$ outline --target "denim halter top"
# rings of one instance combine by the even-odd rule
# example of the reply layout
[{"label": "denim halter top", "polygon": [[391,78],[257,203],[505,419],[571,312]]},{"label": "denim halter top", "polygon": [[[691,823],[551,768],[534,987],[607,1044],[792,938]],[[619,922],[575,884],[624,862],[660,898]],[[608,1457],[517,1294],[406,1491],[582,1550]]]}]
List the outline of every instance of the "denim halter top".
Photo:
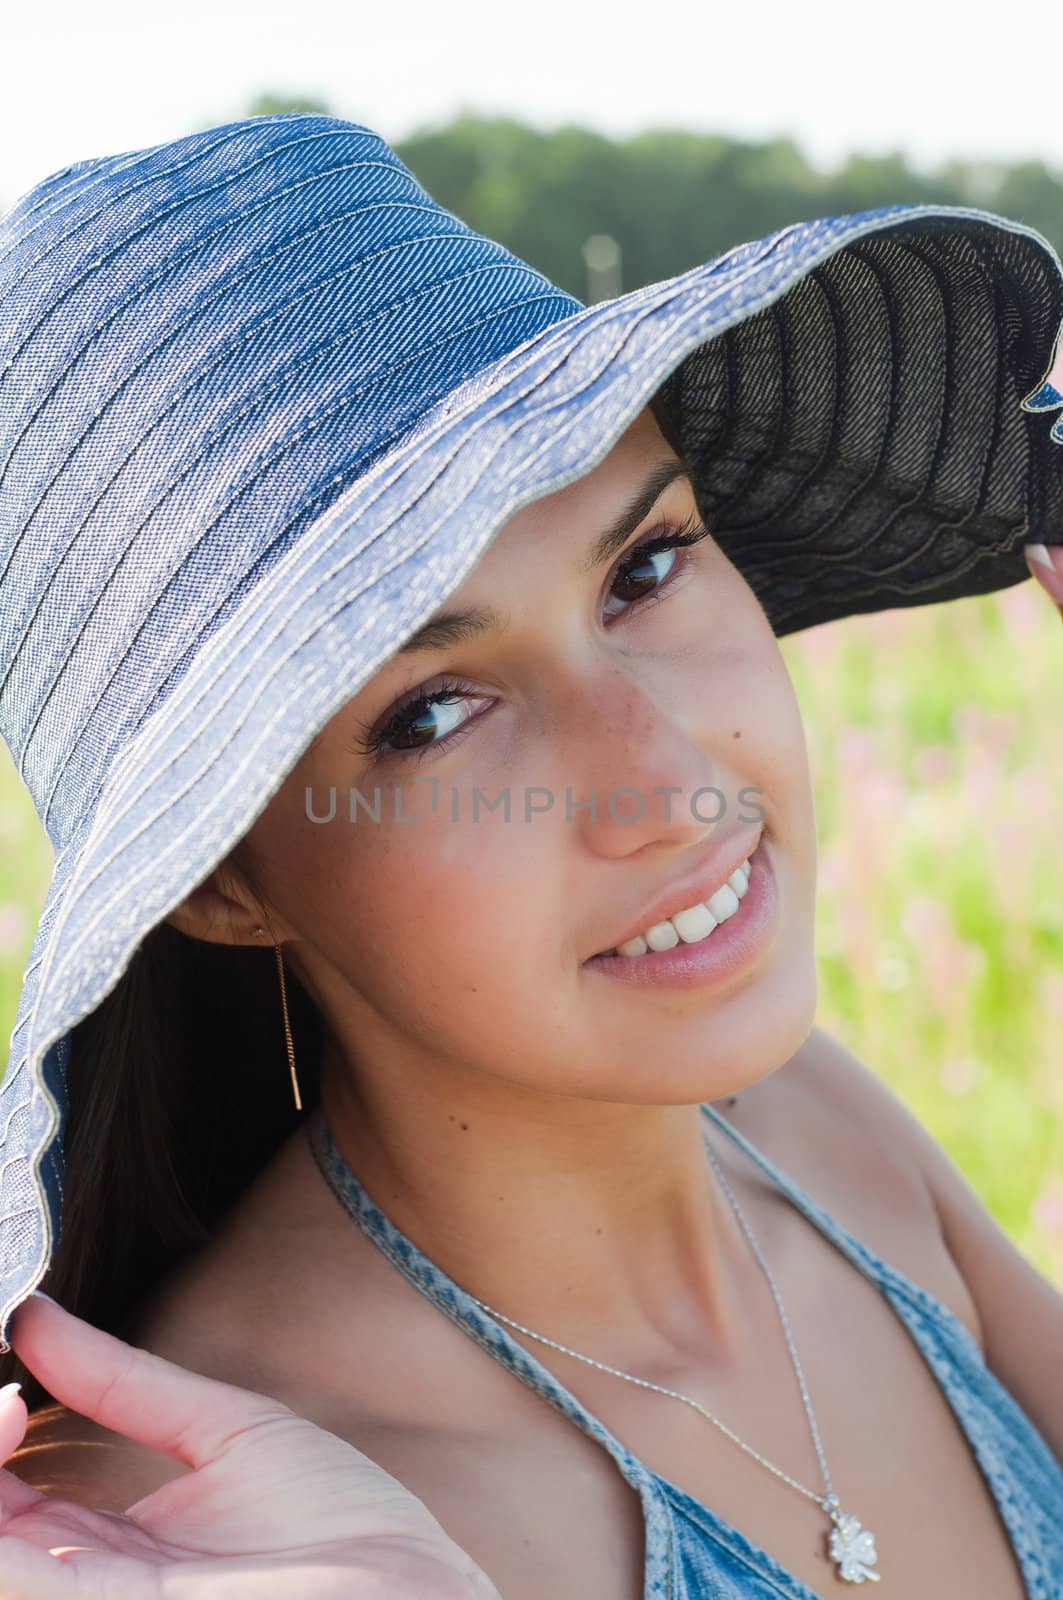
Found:
[{"label": "denim halter top", "polygon": [[[639,1492],[645,1527],[644,1600],[821,1600],[811,1588],[715,1513],[678,1486],[647,1468],[534,1357],[390,1221],[365,1191],[332,1142],[320,1105],[308,1117],[307,1129],[314,1156],[327,1182],[355,1221],[408,1280],[489,1353],[610,1453],[624,1477]],[[993,1494],[1017,1556],[1029,1600],[1063,1600],[1063,1469],[1030,1419],[986,1365],[981,1350],[965,1325],[941,1302],[872,1252],[822,1209],[708,1103],[701,1104],[702,1113],[739,1145],[791,1200],[884,1294],[908,1329],[953,1408]]]}]

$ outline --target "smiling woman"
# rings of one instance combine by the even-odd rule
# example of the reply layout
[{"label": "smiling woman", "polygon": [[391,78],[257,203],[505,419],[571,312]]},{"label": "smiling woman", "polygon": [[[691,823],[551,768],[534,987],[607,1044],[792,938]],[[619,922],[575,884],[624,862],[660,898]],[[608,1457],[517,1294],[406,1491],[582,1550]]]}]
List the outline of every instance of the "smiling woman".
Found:
[{"label": "smiling woman", "polygon": [[[935,1143],[868,1070],[816,1025],[816,824],[805,734],[779,637],[818,620],[998,589],[1026,575],[1021,549],[1063,512],[1057,445],[1014,397],[1035,392],[1063,314],[1063,273],[1039,235],[985,213],[915,205],[810,222],[619,300],[585,308],[435,205],[372,131],[322,116],[256,118],[48,179],[11,213],[1,251],[0,708],[9,745],[56,847],[55,874],[26,976],[1,1103],[0,1310],[26,1400],[0,1397],[0,1564],[14,1600],[64,1595],[68,1561],[121,1595],[239,1593],[638,1600],[805,1600],[885,1577],[899,1595],[1044,1600],[1063,1593],[1063,1416],[1049,1356],[1063,1331],[1063,1301],[1005,1240]],[[76,1318],[31,1296],[41,1282]]]}]

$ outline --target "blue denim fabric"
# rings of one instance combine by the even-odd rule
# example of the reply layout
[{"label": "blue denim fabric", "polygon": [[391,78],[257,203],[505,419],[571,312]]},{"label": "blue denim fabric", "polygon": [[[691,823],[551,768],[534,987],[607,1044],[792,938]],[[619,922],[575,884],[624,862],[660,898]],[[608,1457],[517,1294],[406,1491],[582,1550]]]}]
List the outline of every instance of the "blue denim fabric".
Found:
[{"label": "blue denim fabric", "polygon": [[[494,1319],[480,1310],[471,1297],[402,1233],[371,1199],[336,1148],[319,1107],[307,1121],[311,1145],[324,1176],[354,1220],[411,1283],[474,1340],[610,1453],[624,1477],[639,1493],[644,1514],[646,1549],[644,1600],[820,1600],[814,1591],[718,1515],[672,1482],[648,1469]],[[1063,1600],[1063,1469],[1030,1419],[986,1366],[981,1350],[965,1325],[943,1304],[864,1245],[817,1204],[708,1103],[701,1104],[702,1113],[741,1147],[819,1229],[882,1291],[911,1334],[950,1403],[990,1486],[1016,1554],[1030,1600]]]}]

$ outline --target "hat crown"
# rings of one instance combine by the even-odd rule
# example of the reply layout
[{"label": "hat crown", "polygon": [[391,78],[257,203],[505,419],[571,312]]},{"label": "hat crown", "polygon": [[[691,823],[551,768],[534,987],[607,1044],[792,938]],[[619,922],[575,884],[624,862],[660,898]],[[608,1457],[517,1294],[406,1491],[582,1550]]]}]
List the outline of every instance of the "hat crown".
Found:
[{"label": "hat crown", "polygon": [[172,691],[203,644],[317,515],[455,389],[547,326],[582,309],[579,301],[433,200],[383,138],[362,125],[323,115],[283,114],[238,121],[144,150],[76,163],[35,186],[0,222],[0,728],[57,849],[93,807],[118,752]]}]

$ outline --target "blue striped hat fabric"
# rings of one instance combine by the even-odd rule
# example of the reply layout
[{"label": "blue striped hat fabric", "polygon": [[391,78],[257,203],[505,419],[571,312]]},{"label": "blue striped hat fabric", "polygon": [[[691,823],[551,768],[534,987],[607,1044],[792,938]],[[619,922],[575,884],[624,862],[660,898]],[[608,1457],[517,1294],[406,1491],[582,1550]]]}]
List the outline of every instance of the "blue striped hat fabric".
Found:
[{"label": "blue striped hat fabric", "polygon": [[1025,225],[974,208],[899,205],[794,224],[671,278],[587,307],[433,200],[378,133],[340,118],[290,114],[240,120],[148,149],[82,161],[40,182],[0,222],[0,729],[54,847],[53,875],[23,981],[0,1098],[0,1353],[13,1311],[45,1274],[63,1214],[62,1138],[69,1031],[117,985],[139,943],[246,833],[313,736],[456,587],[516,510],[588,473],[656,394],[694,471],[701,514],[757,594],[778,636],[845,615],[982,593],[1029,578],[1021,546],[1063,527],[1058,435],[1041,413],[1063,402],[1048,380],[1063,319],[1063,265],[1047,240]]}]

